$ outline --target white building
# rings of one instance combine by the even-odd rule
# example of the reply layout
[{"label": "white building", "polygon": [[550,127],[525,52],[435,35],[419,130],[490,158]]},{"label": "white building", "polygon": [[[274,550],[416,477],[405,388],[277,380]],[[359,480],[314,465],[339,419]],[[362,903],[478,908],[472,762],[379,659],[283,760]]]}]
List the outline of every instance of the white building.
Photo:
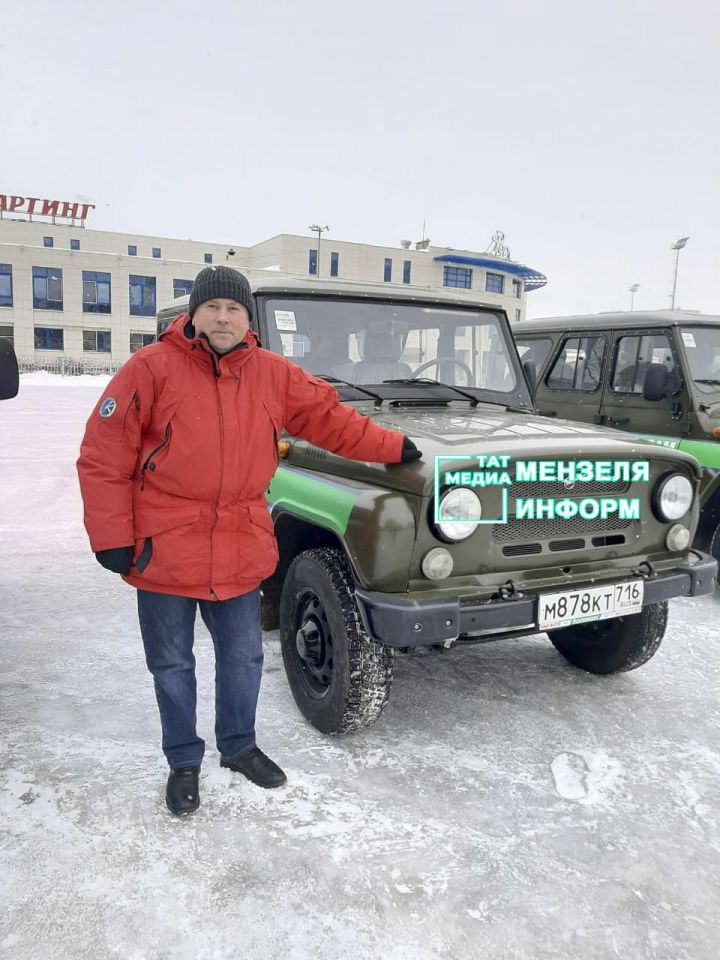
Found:
[{"label": "white building", "polygon": [[[431,290],[452,288],[469,299],[504,308],[512,322],[524,317],[526,294],[547,282],[542,274],[510,259],[496,238],[495,253],[477,253],[430,246],[428,240],[412,248],[406,240],[397,248],[333,240],[282,234],[249,247],[91,230],[83,226],[84,220],[50,215],[37,219],[42,204],[56,204],[52,211],[64,209],[55,201],[35,201],[0,196],[0,336],[11,339],[23,367],[66,365],[70,368],[116,368],[133,351],[154,340],[156,310],[190,289],[194,278],[206,263],[227,264],[240,269],[273,269],[294,275],[400,284]],[[77,215],[77,210],[65,204],[65,211]]]}]

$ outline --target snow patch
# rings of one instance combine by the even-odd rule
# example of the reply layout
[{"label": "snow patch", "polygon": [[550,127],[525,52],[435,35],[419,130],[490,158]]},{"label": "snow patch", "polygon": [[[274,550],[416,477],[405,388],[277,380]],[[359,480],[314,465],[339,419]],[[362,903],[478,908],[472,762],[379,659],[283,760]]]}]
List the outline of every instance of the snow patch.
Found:
[{"label": "snow patch", "polygon": [[609,803],[611,797],[618,789],[622,776],[622,766],[603,751],[595,753],[584,751],[569,751],[557,755],[550,765],[557,792],[563,799],[579,801],[584,803],[605,805]]},{"label": "snow patch", "polygon": [[111,374],[99,374],[95,375],[85,374],[74,376],[65,376],[47,371],[40,370],[21,374],[20,378],[21,390],[23,385],[74,387],[91,385],[97,386],[99,391],[111,380]]}]

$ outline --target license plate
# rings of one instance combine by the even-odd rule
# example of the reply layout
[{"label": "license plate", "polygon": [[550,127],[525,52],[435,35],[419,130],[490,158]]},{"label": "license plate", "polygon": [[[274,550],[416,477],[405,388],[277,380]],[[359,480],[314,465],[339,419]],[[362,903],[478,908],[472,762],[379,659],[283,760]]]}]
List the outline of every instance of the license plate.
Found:
[{"label": "license plate", "polygon": [[538,628],[542,631],[583,623],[638,613],[642,609],[644,582],[634,580],[586,589],[564,591],[540,596],[538,603]]}]

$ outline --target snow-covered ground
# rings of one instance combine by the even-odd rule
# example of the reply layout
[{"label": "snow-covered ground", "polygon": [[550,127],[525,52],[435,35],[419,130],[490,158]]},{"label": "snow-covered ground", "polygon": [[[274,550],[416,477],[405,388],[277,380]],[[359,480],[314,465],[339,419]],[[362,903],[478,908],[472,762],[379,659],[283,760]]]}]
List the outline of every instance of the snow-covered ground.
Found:
[{"label": "snow-covered ground", "polygon": [[716,960],[720,938],[720,817],[719,605],[712,599],[673,601],[669,633],[657,656],[641,670],[611,678],[595,679],[568,666],[543,636],[443,653],[398,657],[391,704],[375,728],[345,739],[324,737],[302,720],[287,688],[277,636],[269,633],[258,723],[259,743],[289,773],[287,787],[265,792],[219,766],[212,738],[212,661],[208,635],[198,622],[199,729],[209,743],[201,778],[202,806],[194,817],[176,820],[163,807],[166,768],[159,747],[159,723],[136,624],[133,591],[96,564],[85,540],[74,464],[84,422],[104,384],[101,378],[66,380],[39,374],[23,378],[19,398],[0,404],[0,490],[2,506],[0,560],[0,955],[17,960],[231,960],[471,960],[606,960]]}]

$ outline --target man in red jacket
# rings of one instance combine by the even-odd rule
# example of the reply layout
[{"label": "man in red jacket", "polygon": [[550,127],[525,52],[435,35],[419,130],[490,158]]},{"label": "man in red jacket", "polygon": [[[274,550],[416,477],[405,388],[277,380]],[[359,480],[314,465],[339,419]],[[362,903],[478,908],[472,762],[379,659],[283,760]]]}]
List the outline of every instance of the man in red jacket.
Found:
[{"label": "man in red jacket", "polygon": [[334,389],[279,356],[260,348],[250,326],[254,301],[245,276],[223,266],[203,269],[194,282],[187,314],[177,318],[156,343],[134,354],[113,377],[89,419],[78,462],[86,528],[98,562],[137,588],[139,620],[148,667],[153,676],[162,729],[162,747],[170,767],[166,793],[167,806],[174,814],[189,813],[199,806],[199,773],[205,742],[196,733],[196,688],[193,637],[197,607],[212,637],[216,656],[216,739],[222,765],[243,774],[261,787],[277,787],[286,781],[285,773],[256,746],[254,726],[262,663],[259,586],[274,570],[279,556],[264,494],[277,465],[277,441],[282,429],[340,455],[356,460],[390,463],[405,462],[422,456],[410,439],[381,427],[340,403]]}]

